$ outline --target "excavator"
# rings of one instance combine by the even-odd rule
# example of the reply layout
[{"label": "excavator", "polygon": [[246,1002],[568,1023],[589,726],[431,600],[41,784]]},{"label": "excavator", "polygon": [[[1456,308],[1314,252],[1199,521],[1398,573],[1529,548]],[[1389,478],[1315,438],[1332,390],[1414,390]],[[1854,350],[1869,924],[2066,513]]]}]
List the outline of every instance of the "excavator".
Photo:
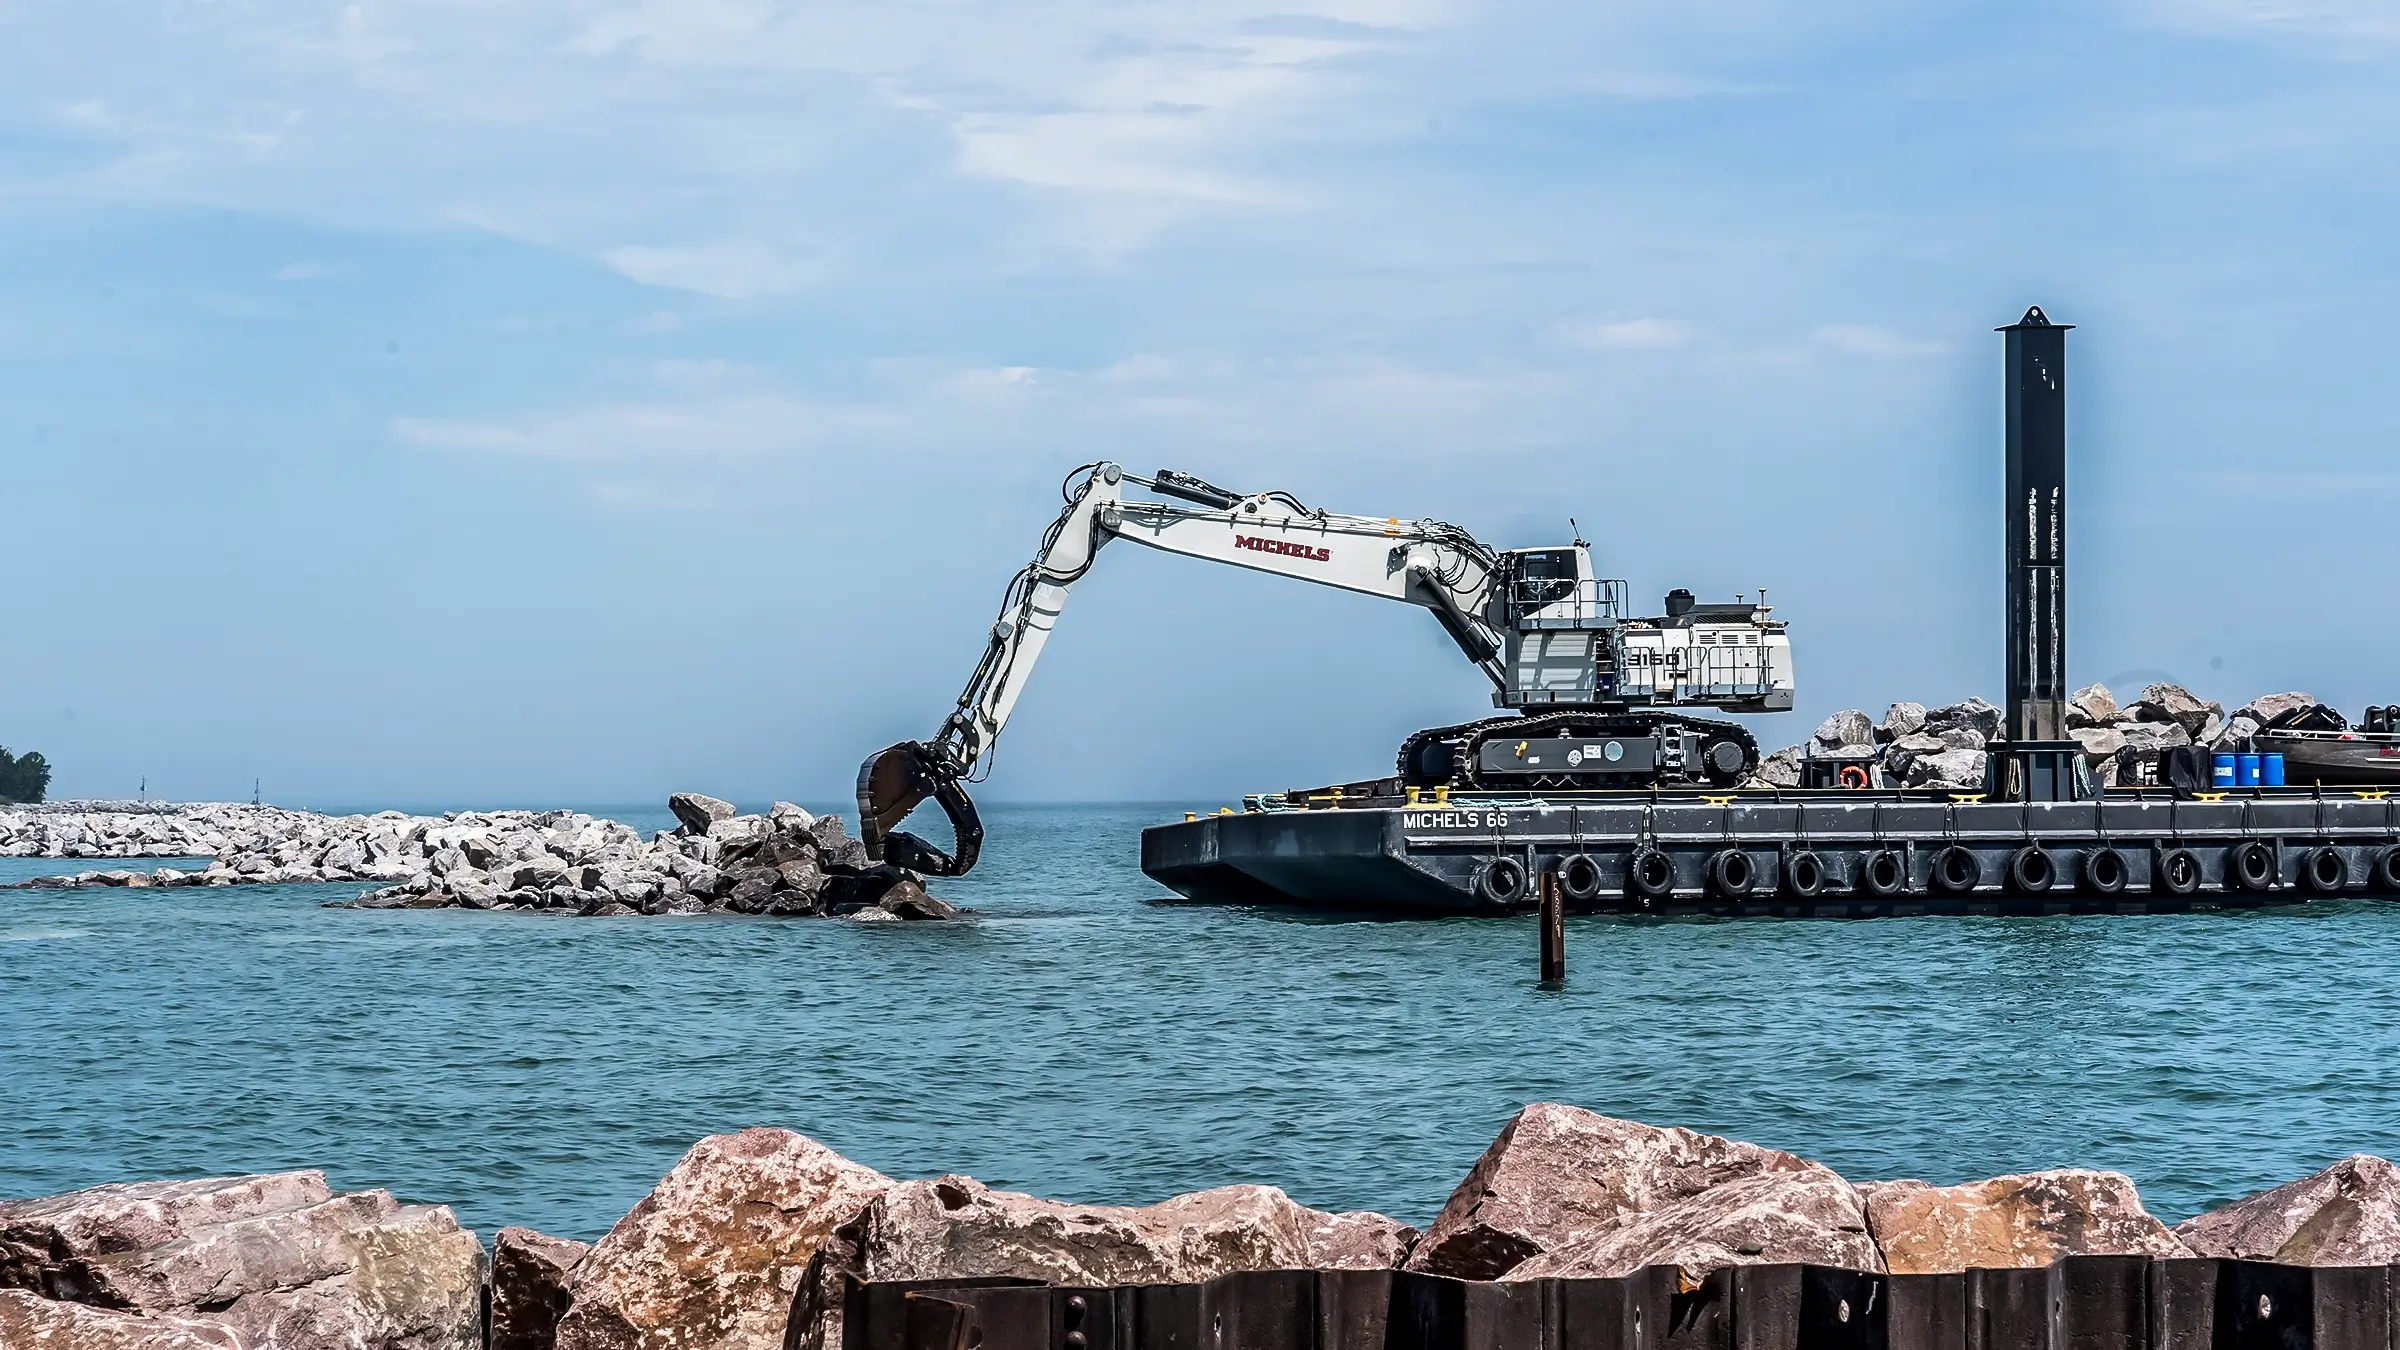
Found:
[{"label": "excavator", "polygon": [[[1393,793],[1407,787],[1520,792],[1733,785],[1758,765],[1758,743],[1740,723],[1693,716],[1689,708],[1749,713],[1791,710],[1795,691],[1787,625],[1771,619],[1763,588],[1756,603],[1700,604],[1683,588],[1668,593],[1661,617],[1631,616],[1626,582],[1595,577],[1588,543],[1501,551],[1446,522],[1346,515],[1312,509],[1287,492],[1237,493],[1170,469],[1145,478],[1105,461],[1075,469],[1061,487],[1066,503],[1031,563],[1012,578],[979,664],[934,739],[893,744],[864,761],[857,780],[862,839],[871,858],[930,876],[962,876],[981,852],[983,827],[965,788],[990,755],[1074,587],[1112,539],[1425,607],[1493,687],[1493,705],[1510,713],[1416,732],[1400,747]],[[950,852],[898,827],[928,797],[947,815],[957,841]],[[1128,485],[1148,490],[1150,497],[1127,497]]]}]

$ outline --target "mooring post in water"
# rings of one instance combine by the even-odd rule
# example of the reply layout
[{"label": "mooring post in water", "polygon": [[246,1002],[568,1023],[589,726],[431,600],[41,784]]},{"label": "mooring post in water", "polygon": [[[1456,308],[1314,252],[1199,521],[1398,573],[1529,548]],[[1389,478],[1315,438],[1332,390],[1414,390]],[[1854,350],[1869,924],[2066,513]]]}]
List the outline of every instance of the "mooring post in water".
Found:
[{"label": "mooring post in water", "polygon": [[1551,869],[1540,873],[1538,885],[1540,924],[1540,981],[1546,984],[1562,982],[1565,976],[1565,962],[1563,920],[1563,897],[1557,873]]}]

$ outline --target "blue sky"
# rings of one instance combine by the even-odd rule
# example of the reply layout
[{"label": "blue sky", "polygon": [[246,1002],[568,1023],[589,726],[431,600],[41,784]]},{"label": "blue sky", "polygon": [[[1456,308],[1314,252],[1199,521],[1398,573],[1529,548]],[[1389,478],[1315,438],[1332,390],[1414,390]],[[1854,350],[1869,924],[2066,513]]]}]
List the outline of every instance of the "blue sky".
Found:
[{"label": "blue sky", "polygon": [[[2081,326],[2071,339],[2075,679],[2172,674],[2222,698],[2297,686],[2355,704],[2400,699],[2386,523],[2400,504],[2392,375],[2400,7],[2383,2],[1453,4],[1445,0],[1009,4],[533,3],[0,3],[0,425],[10,601],[0,626],[0,743],[50,755],[59,794],[267,795],[290,803],[628,801],[680,790],[838,800],[865,751],[936,728],[1072,465],[1106,457],[1364,513],[1447,517],[1504,546],[1562,541],[1571,515],[1637,595],[1769,589],[1798,646],[1802,708],[1758,730],[1783,745],[1836,707],[1999,694],[1998,336],[2028,303]],[[1118,547],[1084,583],[1001,749],[992,798],[1205,800],[1383,772],[1402,733],[1479,713],[1485,691],[1423,613]]]}]

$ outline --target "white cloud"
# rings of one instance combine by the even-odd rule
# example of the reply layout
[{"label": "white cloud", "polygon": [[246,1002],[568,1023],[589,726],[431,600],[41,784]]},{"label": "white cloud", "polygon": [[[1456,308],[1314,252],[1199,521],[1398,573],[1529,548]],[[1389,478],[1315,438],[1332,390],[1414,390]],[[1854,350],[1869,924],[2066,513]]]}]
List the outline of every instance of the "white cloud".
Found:
[{"label": "white cloud", "polygon": [[2285,0],[2142,0],[2141,11],[2169,26],[2206,31],[2390,41],[2400,40],[2400,6],[2389,0],[2306,0],[2305,4]]},{"label": "white cloud", "polygon": [[801,290],[823,275],[822,265],[794,250],[780,250],[754,241],[724,240],[686,247],[621,246],[603,250],[602,257],[612,269],[629,278],[650,285],[682,289],[733,300],[748,300]]},{"label": "white cloud", "polygon": [[1910,338],[1875,325],[1853,324],[1821,326],[1811,333],[1811,341],[1849,355],[1890,358],[1938,355],[1951,349],[1948,344]]},{"label": "white cloud", "polygon": [[1618,321],[1574,320],[1560,324],[1557,331],[1561,339],[1573,346],[1597,349],[1670,349],[1688,345],[1699,337],[1700,329],[1688,322],[1655,317],[1643,317]]}]

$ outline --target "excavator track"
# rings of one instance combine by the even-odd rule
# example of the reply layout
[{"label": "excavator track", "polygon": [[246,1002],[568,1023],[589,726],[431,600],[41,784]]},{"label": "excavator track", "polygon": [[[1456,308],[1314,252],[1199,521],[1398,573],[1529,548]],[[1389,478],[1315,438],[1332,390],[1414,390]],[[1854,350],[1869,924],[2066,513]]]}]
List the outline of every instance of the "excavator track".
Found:
[{"label": "excavator track", "polygon": [[[1398,757],[1402,783],[1420,787],[1448,786],[1455,790],[1564,789],[1606,786],[1638,789],[1678,782],[1728,787],[1756,770],[1760,755],[1756,739],[1742,724],[1663,710],[1602,711],[1588,708],[1526,716],[1502,716],[1417,732],[1404,742]],[[1519,739],[1559,736],[1630,739],[1651,737],[1671,726],[1703,737],[1702,766],[1708,765],[1708,747],[1727,741],[1741,748],[1741,768],[1730,773],[1699,766],[1672,780],[1659,773],[1645,779],[1626,774],[1607,775],[1568,772],[1489,779],[1477,772],[1482,746],[1494,736]],[[1438,746],[1448,746],[1447,754],[1428,753]]]}]

